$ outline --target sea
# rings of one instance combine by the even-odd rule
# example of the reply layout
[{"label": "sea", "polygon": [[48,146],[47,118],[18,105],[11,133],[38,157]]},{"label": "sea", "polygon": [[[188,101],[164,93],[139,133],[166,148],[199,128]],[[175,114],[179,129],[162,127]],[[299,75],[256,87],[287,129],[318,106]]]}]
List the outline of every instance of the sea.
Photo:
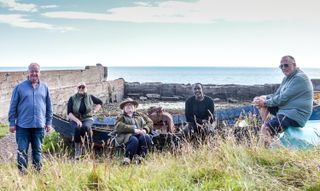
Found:
[{"label": "sea", "polygon": [[[108,80],[112,80],[122,78],[126,81],[131,82],[151,82],[174,83],[190,84],[198,82],[205,84],[215,84],[219,85],[230,84],[251,85],[260,84],[279,84],[284,76],[279,68],[242,67],[108,67]],[[312,79],[320,79],[320,68],[300,68]],[[84,69],[84,67],[42,67],[41,70],[63,70]],[[27,67],[0,67],[0,71],[26,71]]]}]

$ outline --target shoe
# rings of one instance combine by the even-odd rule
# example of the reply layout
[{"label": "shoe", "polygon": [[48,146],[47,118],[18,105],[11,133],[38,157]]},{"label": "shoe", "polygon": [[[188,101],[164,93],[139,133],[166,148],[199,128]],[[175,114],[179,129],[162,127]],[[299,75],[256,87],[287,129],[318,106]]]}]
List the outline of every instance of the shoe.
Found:
[{"label": "shoe", "polygon": [[137,165],[142,163],[144,160],[144,158],[140,156],[136,156],[135,158],[135,162]]},{"label": "shoe", "polygon": [[126,158],[123,159],[122,164],[123,165],[129,165],[131,161],[130,159],[126,157]]},{"label": "shoe", "polygon": [[81,147],[80,143],[75,143],[75,157],[74,155],[75,160],[79,160],[81,155]]}]

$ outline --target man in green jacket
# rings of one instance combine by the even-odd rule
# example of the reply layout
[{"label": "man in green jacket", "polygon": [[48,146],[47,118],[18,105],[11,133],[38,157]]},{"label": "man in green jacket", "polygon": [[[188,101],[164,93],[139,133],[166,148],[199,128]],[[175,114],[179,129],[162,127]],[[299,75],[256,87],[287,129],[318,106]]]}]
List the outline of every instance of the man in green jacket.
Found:
[{"label": "man in green jacket", "polygon": [[[313,95],[313,87],[311,82],[307,75],[300,70],[296,65],[295,59],[291,56],[287,55],[287,56],[282,57],[281,62],[279,67],[282,71],[285,76],[282,81],[281,85],[274,94],[256,97],[254,98],[253,102],[260,110],[261,117],[264,122],[261,129],[261,139],[264,144],[268,146],[271,142],[271,137],[279,133],[284,131],[287,127],[303,127],[311,115],[312,111]],[[268,120],[269,113],[273,114],[275,117]]]},{"label": "man in green jacket", "polygon": [[117,117],[117,121],[115,127],[117,133],[116,142],[117,145],[125,145],[125,157],[122,164],[127,165],[132,161],[135,156],[137,164],[141,162],[142,158],[146,156],[148,152],[148,147],[151,146],[152,141],[150,136],[148,135],[151,131],[152,125],[153,125],[152,120],[147,117],[146,115],[136,111],[136,109],[138,106],[138,102],[130,98],[126,98],[123,102],[120,103],[120,108],[124,111]]}]

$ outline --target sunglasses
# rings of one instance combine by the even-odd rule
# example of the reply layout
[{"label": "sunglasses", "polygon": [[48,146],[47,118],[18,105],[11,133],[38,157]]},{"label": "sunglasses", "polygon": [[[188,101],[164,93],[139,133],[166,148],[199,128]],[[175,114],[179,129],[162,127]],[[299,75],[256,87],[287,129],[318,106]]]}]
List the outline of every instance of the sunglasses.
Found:
[{"label": "sunglasses", "polygon": [[77,89],[85,89],[85,86],[81,85],[77,87],[79,88]]},{"label": "sunglasses", "polygon": [[289,64],[283,64],[279,65],[280,70],[281,69],[284,68],[288,68],[289,66]]}]

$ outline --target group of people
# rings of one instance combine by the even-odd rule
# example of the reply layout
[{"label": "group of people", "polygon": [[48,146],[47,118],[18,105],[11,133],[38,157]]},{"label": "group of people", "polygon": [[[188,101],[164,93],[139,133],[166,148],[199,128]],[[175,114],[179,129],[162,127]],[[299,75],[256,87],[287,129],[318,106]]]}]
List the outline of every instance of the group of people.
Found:
[{"label": "group of people", "polygon": [[[40,172],[42,166],[41,159],[41,146],[45,131],[51,130],[53,113],[50,94],[47,85],[40,80],[40,68],[39,64],[31,63],[28,68],[28,79],[20,83],[14,88],[10,105],[9,116],[10,132],[16,132],[16,140],[18,147],[18,152],[17,159],[18,169],[23,173],[27,169],[28,161],[28,154],[29,143],[31,143],[32,151],[32,162],[35,169]],[[281,58],[279,67],[285,76],[275,94],[258,96],[253,99],[253,104],[260,109],[261,117],[264,123],[261,128],[261,133],[260,140],[266,145],[270,144],[271,138],[289,127],[303,127],[310,116],[312,112],[313,88],[311,81],[297,66],[295,60],[292,56],[285,56]],[[141,112],[137,112],[138,102],[130,98],[126,98],[120,105],[122,112],[118,117],[115,127],[117,134],[116,143],[125,146],[125,157],[122,164],[130,164],[135,159],[139,162],[147,155],[148,148],[152,141],[149,135],[153,128],[161,132],[173,133],[175,130],[173,120],[171,115],[160,107],[154,107],[149,109],[147,115]],[[92,140],[92,132],[91,127],[93,122],[92,117],[102,106],[102,101],[98,98],[87,93],[87,87],[85,83],[80,83],[77,87],[77,93],[69,98],[67,109],[67,113],[72,127],[74,127],[75,158],[78,159],[81,154],[81,144],[86,138],[90,143]],[[202,83],[197,83],[193,85],[193,91],[194,95],[187,99],[185,103],[185,113],[187,125],[183,130],[185,135],[189,135],[194,132],[199,132],[199,126],[207,123],[211,123],[215,120],[214,103],[213,99],[208,96],[204,95]],[[271,113],[273,117],[268,114]]]}]

